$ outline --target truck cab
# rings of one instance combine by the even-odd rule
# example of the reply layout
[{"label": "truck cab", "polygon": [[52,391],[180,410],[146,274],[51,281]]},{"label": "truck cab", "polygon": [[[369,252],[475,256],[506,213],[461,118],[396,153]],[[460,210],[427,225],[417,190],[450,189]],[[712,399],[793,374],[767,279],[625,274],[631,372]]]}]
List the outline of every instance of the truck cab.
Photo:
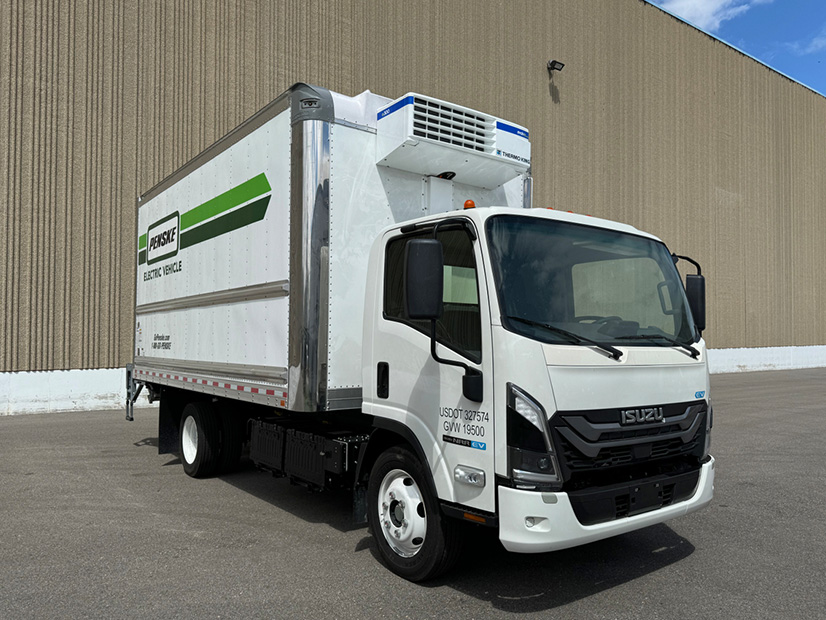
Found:
[{"label": "truck cab", "polygon": [[[714,460],[709,454],[712,417],[705,343],[692,313],[705,314],[698,298],[689,303],[672,255],[659,239],[625,224],[553,210],[491,207],[470,209],[422,219],[385,230],[372,246],[365,311],[363,363],[363,410],[368,416],[412,430],[443,510],[464,519],[498,527],[501,542],[508,550],[531,553],[561,549],[629,531],[703,508],[713,497]],[[388,488],[369,506],[381,535],[398,554],[416,552],[415,535],[425,525],[397,527],[382,506],[393,506]],[[398,522],[418,520],[414,511]]]}]

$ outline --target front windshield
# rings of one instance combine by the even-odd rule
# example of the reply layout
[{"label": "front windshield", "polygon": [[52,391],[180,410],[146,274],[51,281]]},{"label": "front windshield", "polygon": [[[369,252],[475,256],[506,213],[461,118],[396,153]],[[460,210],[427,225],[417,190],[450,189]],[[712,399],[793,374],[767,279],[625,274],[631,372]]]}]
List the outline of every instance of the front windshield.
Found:
[{"label": "front windshield", "polygon": [[510,330],[548,343],[577,343],[579,338],[609,345],[684,346],[696,341],[695,332],[678,272],[664,244],[645,237],[583,225],[516,215],[500,215],[488,220],[486,230],[504,325]]}]

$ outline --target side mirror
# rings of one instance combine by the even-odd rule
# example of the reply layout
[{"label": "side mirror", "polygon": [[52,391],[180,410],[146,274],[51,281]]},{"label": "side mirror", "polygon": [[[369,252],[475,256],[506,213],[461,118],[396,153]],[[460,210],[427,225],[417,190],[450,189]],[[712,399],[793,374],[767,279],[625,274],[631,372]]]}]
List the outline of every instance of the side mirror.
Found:
[{"label": "side mirror", "polygon": [[685,283],[686,293],[689,305],[696,327],[702,332],[706,326],[706,304],[705,283],[704,276],[690,274],[685,276]]},{"label": "side mirror", "polygon": [[434,320],[439,318],[442,313],[443,285],[444,270],[443,251],[441,242],[434,239],[411,239],[407,244],[405,249],[404,272],[404,303],[406,316],[411,319],[425,319]]}]

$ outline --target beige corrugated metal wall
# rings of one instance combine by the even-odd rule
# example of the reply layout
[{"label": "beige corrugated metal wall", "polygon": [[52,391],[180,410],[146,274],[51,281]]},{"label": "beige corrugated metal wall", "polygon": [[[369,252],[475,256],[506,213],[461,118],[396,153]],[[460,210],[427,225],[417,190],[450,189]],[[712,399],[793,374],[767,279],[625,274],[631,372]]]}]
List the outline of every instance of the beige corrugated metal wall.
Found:
[{"label": "beige corrugated metal wall", "polygon": [[[351,95],[367,89],[393,98],[411,90],[467,105],[529,126],[534,151],[535,203],[621,220],[662,236],[674,251],[700,259],[709,278],[710,328],[705,334],[712,347],[769,346],[826,344],[826,327],[820,313],[826,305],[826,286],[817,275],[819,251],[826,243],[826,100],[640,0],[430,1],[370,0],[124,2],[7,0],[0,4],[0,281],[0,371],[123,366],[131,358],[136,197],[297,81],[307,81]],[[545,66],[551,57],[567,64],[550,82]]]}]

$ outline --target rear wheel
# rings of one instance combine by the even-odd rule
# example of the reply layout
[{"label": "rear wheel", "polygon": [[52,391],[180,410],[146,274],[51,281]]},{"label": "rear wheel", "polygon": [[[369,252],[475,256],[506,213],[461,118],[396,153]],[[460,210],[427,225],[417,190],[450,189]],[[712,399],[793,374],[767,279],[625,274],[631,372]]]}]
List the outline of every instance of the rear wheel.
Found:
[{"label": "rear wheel", "polygon": [[183,411],[179,436],[180,440],[180,453],[184,471],[192,477],[205,477],[213,474],[219,465],[220,445],[220,421],[216,411],[211,404],[203,402],[188,403]]},{"label": "rear wheel", "polygon": [[441,513],[437,499],[427,486],[425,470],[418,459],[407,448],[393,447],[380,455],[372,469],[368,487],[368,522],[382,558],[392,571],[410,581],[421,581],[433,578],[450,568],[458,557],[461,547],[459,524]]}]

